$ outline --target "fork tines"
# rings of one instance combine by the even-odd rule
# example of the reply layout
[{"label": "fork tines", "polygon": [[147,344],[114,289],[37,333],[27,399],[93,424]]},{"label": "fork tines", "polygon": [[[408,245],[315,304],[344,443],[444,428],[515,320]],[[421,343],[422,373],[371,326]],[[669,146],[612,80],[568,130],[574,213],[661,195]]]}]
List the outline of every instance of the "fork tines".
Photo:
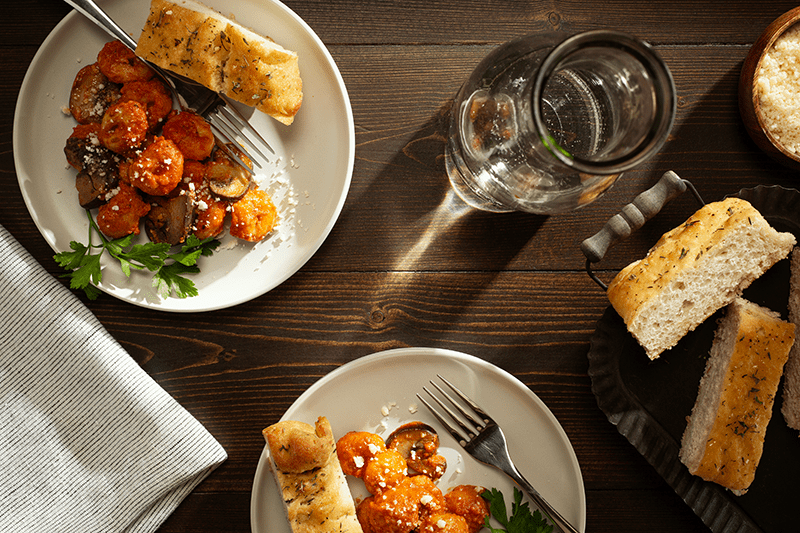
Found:
[{"label": "fork tines", "polygon": [[[429,381],[447,403],[424,386],[423,389],[447,414],[451,422],[419,394],[416,395],[439,421],[462,446],[474,438],[488,427],[495,424],[489,415],[465,394],[441,375],[437,374],[438,378],[470,408],[465,407],[434,381]],[[466,434],[465,438],[454,426],[452,421]],[[458,414],[447,405],[453,406],[457,410]]]},{"label": "fork tines", "polygon": [[[259,145],[274,154],[274,151],[268,143],[249,123],[234,106],[226,102],[225,104],[218,105],[215,110],[207,114],[206,118],[214,131],[215,135],[227,143],[234,143],[242,149],[260,169],[262,165],[249,154],[252,150],[262,158],[268,161],[268,157],[261,149]],[[236,162],[243,164],[242,160]]]}]

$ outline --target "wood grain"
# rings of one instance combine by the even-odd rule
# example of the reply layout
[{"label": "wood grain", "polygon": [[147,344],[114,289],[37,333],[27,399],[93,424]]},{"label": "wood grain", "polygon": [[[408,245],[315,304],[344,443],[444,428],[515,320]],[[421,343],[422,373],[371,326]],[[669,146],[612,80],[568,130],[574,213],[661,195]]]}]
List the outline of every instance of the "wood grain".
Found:
[{"label": "wood grain", "polygon": [[[335,59],[350,95],[356,128],[356,158],[351,188],[339,220],[323,246],[297,274],[269,293],[234,308],[208,313],[171,314],[135,307],[105,295],[91,302],[80,296],[122,346],[163,387],[205,425],[229,452],[229,460],[193,493],[159,531],[166,532],[249,531],[250,489],[263,442],[260,429],[274,422],[316,380],[351,360],[387,348],[426,346],[459,350],[478,356],[514,374],[544,401],[562,424],[577,454],[586,490],[588,531],[700,532],[708,530],[617,431],[598,408],[587,372],[586,354],[595,325],[608,304],[604,294],[586,275],[579,244],[668,169],[691,181],[709,202],[759,183],[797,187],[797,173],[776,163],[759,149],[745,131],[736,100],[739,75],[747,52],[766,26],[796,4],[783,0],[766,3],[737,0],[722,2],[673,1],[446,0],[286,0],[288,5],[315,30]],[[534,31],[572,32],[599,28],[621,29],[650,41],[664,58],[675,77],[679,108],[669,141],[655,159],[625,175],[606,196],[578,212],[549,217],[521,214],[494,215],[466,210],[452,196],[444,170],[443,151],[452,97],[474,65],[500,42]],[[0,221],[52,274],[59,274],[50,250],[28,213],[16,180],[12,139],[17,94],[30,61],[46,36],[70,9],[61,0],[42,0],[5,6],[0,31],[0,180]],[[595,268],[605,279],[647,250],[663,232],[683,221],[697,206],[689,195],[676,199],[635,235],[615,246]],[[60,157],[60,147],[42,147],[42,155]]]}]

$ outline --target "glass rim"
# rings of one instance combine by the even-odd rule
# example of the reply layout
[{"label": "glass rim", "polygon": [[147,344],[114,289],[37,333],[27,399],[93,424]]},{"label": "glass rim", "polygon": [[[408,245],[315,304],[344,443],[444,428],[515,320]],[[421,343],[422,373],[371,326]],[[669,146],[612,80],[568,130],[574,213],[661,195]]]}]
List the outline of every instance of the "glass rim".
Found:
[{"label": "glass rim", "polygon": [[[537,73],[532,92],[532,104],[534,127],[548,151],[564,164],[578,171],[593,174],[616,174],[632,168],[644,161],[663,147],[674,122],[677,106],[677,96],[673,76],[667,65],[650,44],[623,32],[611,30],[592,30],[568,37],[549,52]],[[538,104],[543,88],[556,68],[564,59],[577,50],[599,46],[604,46],[621,49],[636,57],[652,75],[655,81],[657,108],[653,123],[647,133],[637,145],[624,156],[604,161],[596,161],[571,155],[551,139],[550,133],[543,120],[541,108]]]}]

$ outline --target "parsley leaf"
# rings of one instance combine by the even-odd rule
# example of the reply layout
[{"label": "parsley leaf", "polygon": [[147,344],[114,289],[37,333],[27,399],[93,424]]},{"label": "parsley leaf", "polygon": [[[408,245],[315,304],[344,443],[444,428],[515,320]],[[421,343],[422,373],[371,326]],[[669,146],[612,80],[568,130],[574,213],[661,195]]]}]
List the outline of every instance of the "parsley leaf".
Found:
[{"label": "parsley leaf", "polygon": [[212,254],[214,250],[220,243],[212,238],[202,240],[190,234],[179,252],[167,256],[174,262],[161,267],[153,278],[153,285],[162,296],[166,298],[174,291],[181,298],[196,296],[198,292],[193,282],[183,277],[182,274],[201,272],[196,265],[197,259],[201,256],[207,256]]},{"label": "parsley leaf", "polygon": [[161,268],[168,257],[170,246],[168,243],[151,243],[139,244],[134,245],[126,252],[117,256],[121,263],[126,276],[130,276],[130,267],[140,269],[145,268],[150,271],[154,272]]},{"label": "parsley leaf", "polygon": [[[196,296],[198,292],[193,282],[182,275],[201,272],[196,265],[199,256],[211,256],[220,243],[212,237],[202,240],[193,235],[189,236],[178,252],[170,253],[171,246],[166,243],[157,243],[131,244],[133,235],[115,239],[108,239],[101,232],[88,209],[86,213],[90,223],[89,232],[89,244],[85,245],[74,241],[70,242],[70,251],[60,252],[53,257],[57,264],[69,272],[62,277],[70,278],[70,287],[77,290],[82,288],[90,300],[94,300],[102,293],[96,286],[101,282],[102,276],[100,258],[105,251],[120,263],[120,269],[129,278],[132,270],[147,270],[154,273],[153,285],[162,297],[167,298],[174,293],[180,298]],[[95,231],[100,238],[101,244],[92,244],[92,236]],[[99,249],[99,253],[93,254],[91,249]]]},{"label": "parsley leaf", "polygon": [[72,241],[69,246],[74,251],[70,252],[62,252],[56,255],[55,258],[59,265],[68,270],[73,270],[79,268],[84,257],[87,252],[87,248],[85,245]]},{"label": "parsley leaf", "polygon": [[198,292],[192,281],[182,277],[181,274],[188,273],[196,273],[200,270],[195,267],[186,267],[177,262],[160,268],[153,278],[153,285],[161,296],[165,298],[169,297],[174,289],[179,298],[184,298],[192,296],[196,296]]},{"label": "parsley leaf", "polygon": [[514,500],[512,504],[512,515],[508,517],[506,505],[502,492],[494,488],[484,491],[481,495],[489,504],[490,513],[505,529],[498,529],[490,526],[490,516],[486,517],[484,526],[492,533],[551,533],[554,525],[549,525],[538,509],[531,513],[527,502],[523,504],[522,500],[523,496],[520,490],[514,487]]}]

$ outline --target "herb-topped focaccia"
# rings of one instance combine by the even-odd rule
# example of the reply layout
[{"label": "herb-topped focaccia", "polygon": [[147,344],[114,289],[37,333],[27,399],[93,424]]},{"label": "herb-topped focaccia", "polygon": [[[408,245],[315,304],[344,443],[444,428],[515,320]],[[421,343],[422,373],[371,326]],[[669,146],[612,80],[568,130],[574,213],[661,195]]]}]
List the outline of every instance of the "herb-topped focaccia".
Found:
[{"label": "herb-topped focaccia", "polygon": [[288,519],[294,533],[363,533],[357,517],[354,503],[347,482],[336,453],[336,445],[329,422],[325,417],[319,417],[314,426],[299,421],[283,421],[263,429],[263,435],[268,444],[270,459],[269,464],[282,495]]},{"label": "herb-topped focaccia", "polygon": [[149,16],[138,41],[136,54],[163,68],[191,79],[213,90],[259,110],[285,124],[291,124],[302,103],[302,84],[297,53],[286,49],[267,38],[257,34],[225,16],[195,0],[152,0]]}]

